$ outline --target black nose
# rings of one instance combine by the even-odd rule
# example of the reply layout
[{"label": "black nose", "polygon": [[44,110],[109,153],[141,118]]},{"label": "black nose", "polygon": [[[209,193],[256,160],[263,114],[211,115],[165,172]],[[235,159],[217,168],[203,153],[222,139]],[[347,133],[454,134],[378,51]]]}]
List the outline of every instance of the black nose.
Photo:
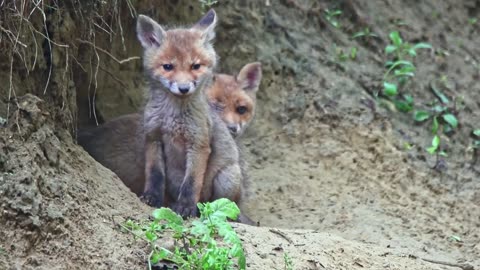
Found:
[{"label": "black nose", "polygon": [[236,133],[238,130],[237,126],[228,126],[228,129],[231,131],[229,132]]},{"label": "black nose", "polygon": [[189,92],[189,88],[179,88],[179,91],[183,94],[185,94]]}]

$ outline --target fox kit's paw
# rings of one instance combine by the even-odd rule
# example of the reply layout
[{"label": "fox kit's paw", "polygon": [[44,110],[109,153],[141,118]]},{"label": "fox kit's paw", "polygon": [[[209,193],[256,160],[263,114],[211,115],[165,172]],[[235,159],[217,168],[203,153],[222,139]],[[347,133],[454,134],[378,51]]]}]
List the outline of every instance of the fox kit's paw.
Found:
[{"label": "fox kit's paw", "polygon": [[146,192],[140,196],[140,200],[146,204],[153,207],[160,207],[164,206],[163,203],[163,198],[157,194]]},{"label": "fox kit's paw", "polygon": [[198,210],[196,205],[194,204],[190,204],[178,202],[171,206],[171,209],[175,212],[180,215],[184,218],[189,217],[194,217],[198,216]]},{"label": "fox kit's paw", "polygon": [[234,222],[237,222],[253,226],[259,226],[259,222],[255,222],[250,218],[246,215],[242,213],[240,213],[236,221]]}]

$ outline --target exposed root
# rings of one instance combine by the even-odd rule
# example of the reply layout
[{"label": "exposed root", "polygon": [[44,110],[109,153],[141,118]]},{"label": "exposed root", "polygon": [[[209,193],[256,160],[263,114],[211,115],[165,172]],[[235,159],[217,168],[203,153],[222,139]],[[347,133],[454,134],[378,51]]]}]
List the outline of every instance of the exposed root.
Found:
[{"label": "exposed root", "polygon": [[96,52],[96,50],[100,51],[104,53],[119,64],[123,64],[134,60],[139,60],[142,59],[138,56],[134,56],[124,59],[120,60],[114,56],[106,50],[96,46],[95,44],[89,41],[84,40],[80,39],[77,39],[80,43],[87,44],[91,45],[94,49]]}]

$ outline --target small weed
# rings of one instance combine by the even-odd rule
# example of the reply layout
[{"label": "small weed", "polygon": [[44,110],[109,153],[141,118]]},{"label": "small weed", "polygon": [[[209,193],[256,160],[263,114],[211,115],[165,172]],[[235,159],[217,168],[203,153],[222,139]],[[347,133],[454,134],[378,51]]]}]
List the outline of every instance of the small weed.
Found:
[{"label": "small weed", "polygon": [[343,62],[349,60],[354,60],[357,58],[357,54],[358,50],[356,47],[352,47],[349,52],[345,52],[342,48],[335,47],[336,54],[337,58],[338,61]]},{"label": "small weed", "polygon": [[[459,124],[456,116],[455,115],[459,109],[458,100],[457,98],[452,106],[449,106],[450,102],[449,98],[438,89],[435,84],[431,83],[431,89],[438,100],[431,101],[427,110],[416,110],[414,113],[414,120],[419,123],[430,121],[430,125],[431,133],[435,136],[432,140],[432,145],[427,150],[428,153],[432,154],[438,154],[442,156],[448,155],[443,151],[439,151],[440,141],[439,132],[442,132],[446,134],[451,134],[457,129]],[[440,82],[446,83],[446,77],[440,79]]]},{"label": "small weed", "polygon": [[336,28],[337,28],[341,25],[340,24],[337,20],[336,17],[340,16],[342,13],[342,11],[338,9],[332,10],[326,9],[325,11],[325,15],[327,20],[330,24]]},{"label": "small weed", "polygon": [[403,41],[398,31],[394,31],[389,34],[389,37],[392,43],[386,46],[385,51],[386,55],[394,55],[393,60],[387,61],[385,65],[387,69],[383,77],[383,95],[392,100],[397,108],[398,109],[403,112],[410,112],[413,108],[413,97],[407,94],[400,94],[400,89],[405,86],[409,79],[415,76],[416,68],[413,61],[417,54],[417,49],[432,49],[431,45],[427,43],[418,43],[414,45]]},{"label": "small weed", "polygon": [[355,60],[357,56],[358,49],[356,47],[352,47],[350,51],[350,59]]},{"label": "small weed", "polygon": [[414,57],[418,54],[415,52],[419,49],[432,49],[431,45],[427,43],[421,42],[413,45],[407,42],[403,41],[398,31],[394,31],[389,34],[390,41],[391,39],[392,44],[386,46],[385,50],[386,54],[390,54],[395,53],[397,60],[401,60],[406,58],[406,55],[411,55],[409,56]]},{"label": "small weed", "polygon": [[468,23],[472,25],[476,24],[478,21],[478,19],[476,18],[469,18]]},{"label": "small weed", "polygon": [[472,134],[473,138],[473,143],[472,141],[471,149],[473,150],[473,154],[474,162],[476,162],[480,153],[480,129],[475,129],[477,130],[473,130]]},{"label": "small weed", "polygon": [[370,30],[368,27],[364,29],[355,33],[352,35],[352,39],[367,37],[378,37],[378,35],[370,31]]},{"label": "small weed", "polygon": [[293,270],[293,262],[291,258],[290,257],[286,251],[284,254],[284,269],[287,270]]},{"label": "small weed", "polygon": [[404,146],[403,144],[405,150],[407,150],[407,151],[412,149],[413,147],[413,145],[412,144],[408,142],[404,142]]},{"label": "small weed", "polygon": [[[198,207],[200,211],[200,219],[191,221],[191,225],[185,224],[184,220],[178,215],[168,208],[162,208],[154,210],[152,214],[154,220],[150,222],[142,222],[140,223],[129,220],[124,223],[122,227],[135,236],[145,240],[151,246],[151,252],[149,256],[149,269],[151,269],[151,265],[163,260],[172,262],[177,265],[180,269],[212,269],[216,270],[225,269],[235,269],[235,259],[239,269],[245,269],[246,262],[242,244],[238,236],[231,226],[227,221],[227,217],[235,221],[240,211],[236,204],[226,199],[219,199],[210,203],[199,203]],[[156,244],[157,239],[163,236],[166,232],[171,233],[176,247],[173,252]],[[223,243],[219,244],[214,239],[218,237],[223,237]]]},{"label": "small weed", "polygon": [[207,9],[212,7],[214,5],[218,3],[218,1],[214,0],[199,0],[199,1],[201,4],[202,10],[206,11]]},{"label": "small weed", "polygon": [[452,242],[456,242],[460,243],[464,241],[461,239],[462,238],[456,235],[452,235],[451,234],[450,239]]}]

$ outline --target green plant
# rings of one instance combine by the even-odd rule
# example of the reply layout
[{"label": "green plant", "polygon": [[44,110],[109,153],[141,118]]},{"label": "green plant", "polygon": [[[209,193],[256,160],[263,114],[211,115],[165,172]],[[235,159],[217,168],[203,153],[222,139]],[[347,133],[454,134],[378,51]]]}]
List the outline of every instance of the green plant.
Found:
[{"label": "green plant", "polygon": [[407,42],[403,41],[398,31],[394,31],[389,34],[390,41],[391,39],[392,44],[387,45],[385,49],[386,54],[395,53],[398,60],[405,59],[407,54],[414,58],[417,54],[416,49],[432,49],[431,45],[427,43],[421,42],[413,45]]},{"label": "green plant", "polygon": [[218,1],[214,0],[199,0],[199,1],[201,4],[201,6],[204,11],[208,8],[209,8],[218,3]]},{"label": "green plant", "polygon": [[[429,107],[425,110],[416,110],[413,116],[414,120],[419,123],[422,123],[430,121],[431,125],[431,132],[434,136],[431,146],[426,150],[431,154],[435,154],[438,152],[439,155],[446,156],[445,151],[438,151],[440,146],[440,138],[437,133],[441,132],[448,134],[452,133],[459,125],[456,115],[459,106],[456,99],[453,106],[449,106],[450,102],[449,98],[445,95],[432,83],[431,86],[431,90],[438,99],[438,100],[430,102]],[[445,83],[446,78],[443,78],[439,80]]]},{"label": "green plant", "polygon": [[397,109],[403,112],[410,112],[413,108],[413,97],[410,95],[401,91],[405,86],[409,79],[415,76],[416,68],[413,61],[417,54],[417,50],[420,49],[433,48],[430,44],[421,42],[414,45],[403,41],[398,31],[394,31],[389,34],[391,44],[387,45],[384,52],[388,55],[395,55],[392,59],[387,61],[385,65],[387,69],[383,77],[383,89],[382,94],[389,99],[393,101]]},{"label": "green plant", "polygon": [[[188,224],[178,215],[168,208],[162,208],[154,210],[152,214],[153,221],[139,223],[131,220],[127,220],[122,227],[136,236],[148,242],[151,248],[151,252],[149,256],[149,269],[151,269],[151,265],[163,260],[172,262],[177,265],[180,269],[233,269],[235,266],[234,258],[239,269],[245,269],[245,257],[241,241],[231,226],[227,221],[227,218],[235,220],[240,212],[236,204],[226,199],[222,198],[210,203],[199,203],[200,218]],[[175,250],[171,251],[156,244],[157,239],[165,235],[167,233],[171,234],[175,244]],[[214,238],[223,237],[223,243],[219,244]]]},{"label": "green plant", "polygon": [[336,47],[335,49],[336,51],[337,59],[342,62],[348,60],[348,59],[355,60],[357,56],[358,49],[356,47],[352,47],[348,53],[346,52],[341,48]]},{"label": "green plant", "polygon": [[476,18],[469,18],[468,23],[469,21],[469,24],[473,25],[477,23],[478,21],[478,19]]},{"label": "green plant", "polygon": [[290,257],[286,251],[284,254],[284,269],[287,270],[293,270],[293,262],[291,258]]},{"label": "green plant", "polygon": [[378,35],[370,31],[370,30],[368,27],[364,29],[355,33],[352,35],[352,39],[360,38],[365,37],[378,37]]},{"label": "green plant", "polygon": [[342,11],[338,9],[332,10],[326,9],[325,12],[326,19],[330,24],[336,28],[338,28],[340,25],[336,18],[342,14]]},{"label": "green plant", "polygon": [[473,149],[474,155],[475,160],[476,160],[480,152],[480,129],[477,129],[473,131],[472,134],[474,138],[471,148]]}]

